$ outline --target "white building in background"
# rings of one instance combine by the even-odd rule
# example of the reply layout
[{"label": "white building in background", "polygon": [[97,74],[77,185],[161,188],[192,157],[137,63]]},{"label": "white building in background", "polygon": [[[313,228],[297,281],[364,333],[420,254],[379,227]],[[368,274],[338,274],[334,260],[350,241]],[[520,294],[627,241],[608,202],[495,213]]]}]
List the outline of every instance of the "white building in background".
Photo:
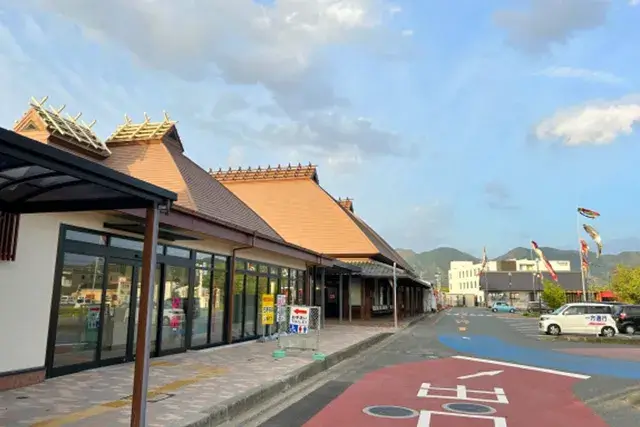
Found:
[{"label": "white building in background", "polygon": [[[480,287],[480,282],[481,278],[479,274],[482,264],[469,261],[451,261],[448,273],[449,291],[449,295],[469,295],[477,297],[479,302],[483,302],[484,298],[484,292]],[[545,271],[544,265],[537,260],[523,259],[511,259],[513,260],[493,261],[488,261],[485,269],[492,272],[499,271]],[[560,260],[551,260],[550,263],[556,272],[572,271],[570,261]]]}]

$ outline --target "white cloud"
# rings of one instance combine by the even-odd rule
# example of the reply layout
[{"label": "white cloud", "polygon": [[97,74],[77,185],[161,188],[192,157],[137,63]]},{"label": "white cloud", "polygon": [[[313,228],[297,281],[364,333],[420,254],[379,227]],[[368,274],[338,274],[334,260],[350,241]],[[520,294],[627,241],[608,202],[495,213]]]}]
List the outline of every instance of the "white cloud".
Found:
[{"label": "white cloud", "polygon": [[80,25],[88,36],[100,42],[112,42],[131,51],[139,61],[149,66],[171,72],[185,79],[199,79],[217,74],[230,84],[262,84],[274,94],[274,98],[285,110],[294,111],[301,109],[334,106],[339,102],[325,76],[321,54],[322,48],[328,45],[371,41],[376,31],[385,31],[381,26],[384,11],[379,0],[279,0],[271,5],[262,5],[252,0],[198,0],[186,1],[155,0],[151,6],[146,0],[112,0],[108,2],[87,2],[83,0],[28,0],[25,2],[44,7]]},{"label": "white cloud", "polygon": [[411,248],[415,250],[425,250],[452,243],[451,238],[455,223],[455,210],[453,204],[440,200],[435,199],[418,204],[404,212],[391,224],[380,227],[383,236],[387,236],[390,244],[395,247]]},{"label": "white cloud", "polygon": [[629,5],[632,6],[636,6],[640,5],[640,0],[629,0]]},{"label": "white cloud", "polygon": [[640,124],[640,95],[631,95],[615,101],[603,102],[593,102],[580,106],[559,111],[554,116],[544,120],[535,127],[535,136],[541,140],[560,140],[566,145],[573,146],[589,144],[599,145],[612,143],[619,136],[632,134],[634,125]]},{"label": "white cloud", "polygon": [[551,67],[537,73],[537,74],[555,78],[571,78],[580,79],[593,82],[597,82],[611,84],[620,84],[624,82],[622,78],[610,73],[599,71],[579,68],[565,67]]},{"label": "white cloud", "polygon": [[401,31],[401,35],[404,37],[409,37],[413,35],[414,33],[414,31],[409,29]]},{"label": "white cloud", "polygon": [[529,53],[537,54],[548,51],[552,44],[564,44],[577,32],[589,30],[600,26],[605,23],[611,0],[530,0],[530,7],[525,11],[516,10],[500,11],[495,14],[494,18],[497,25],[506,30],[509,43]]}]

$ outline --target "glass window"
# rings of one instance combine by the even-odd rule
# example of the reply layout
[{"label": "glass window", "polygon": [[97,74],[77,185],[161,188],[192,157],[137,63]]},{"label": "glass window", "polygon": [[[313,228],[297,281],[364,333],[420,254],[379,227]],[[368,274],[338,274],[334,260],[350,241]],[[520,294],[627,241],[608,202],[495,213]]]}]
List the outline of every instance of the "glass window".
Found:
[{"label": "glass window", "polygon": [[102,245],[106,245],[107,239],[106,235],[99,234],[80,231],[74,230],[65,230],[65,237],[67,240],[71,240],[75,241],[95,244]]},{"label": "glass window", "polygon": [[269,267],[269,275],[278,276],[279,274],[279,269],[276,267]]},{"label": "glass window", "polygon": [[143,251],[143,242],[136,240],[112,236],[110,242],[110,246],[138,251]]},{"label": "glass window", "polygon": [[171,246],[167,246],[166,250],[166,254],[167,256],[171,256],[183,258],[190,258],[191,254],[190,255],[190,250]]},{"label": "glass window", "polygon": [[246,270],[254,272],[257,271],[257,263],[251,262],[247,262],[246,269]]},{"label": "glass window", "polygon": [[589,306],[588,309],[588,313],[591,314],[611,314],[612,310],[610,306],[599,306],[593,305],[595,306]]},{"label": "glass window", "polygon": [[260,274],[268,274],[269,272],[269,266],[264,264],[260,264],[258,270]]},{"label": "glass window", "polygon": [[226,291],[227,272],[214,270],[212,305],[210,324],[210,343],[223,343],[224,334],[225,296],[226,298],[225,289]]},{"label": "glass window", "polygon": [[266,277],[258,277],[258,290],[257,301],[258,305],[257,320],[257,335],[266,335],[266,331],[265,327],[262,323],[262,296],[269,293],[269,279]]},{"label": "glass window", "polygon": [[56,367],[94,361],[96,357],[96,350],[98,343],[98,332],[100,324],[104,258],[69,253],[65,253],[62,273],[56,333],[53,366]]},{"label": "glass window", "polygon": [[238,339],[242,338],[242,321],[244,308],[243,303],[243,296],[245,275],[241,273],[236,273],[235,275],[233,287],[233,293],[232,297],[233,299],[232,339]]},{"label": "glass window", "polygon": [[164,245],[157,245],[157,251],[156,251],[158,255],[164,255],[164,251],[165,247]]},{"label": "glass window", "polygon": [[227,269],[228,257],[225,256],[215,255],[214,260],[214,268],[216,269],[225,270]]},{"label": "glass window", "polygon": [[212,275],[211,270],[197,268],[195,271],[195,281],[193,289],[193,308],[191,330],[191,346],[197,346],[207,344],[208,326],[209,307]]},{"label": "glass window", "polygon": [[197,252],[196,255],[196,267],[199,268],[211,269],[212,267],[212,262],[213,258],[212,254]]},{"label": "glass window", "polygon": [[[151,329],[151,353],[155,352],[157,348],[157,344],[156,340],[158,329],[158,314],[160,298],[159,299],[160,291],[161,270],[160,265],[157,265],[154,278],[154,293]],[[135,355],[136,349],[137,335],[139,318],[138,309],[140,304],[141,292],[142,269],[140,267],[139,271],[136,295],[135,320],[133,335],[133,352]]]},{"label": "glass window", "polygon": [[161,348],[163,350],[182,348],[185,346],[185,335],[186,317],[188,297],[188,287],[189,269],[184,267],[166,266],[165,275],[165,286],[163,298],[163,309],[162,316],[163,322]]},{"label": "glass window", "polygon": [[236,271],[239,270],[246,270],[246,260],[238,259],[236,257],[235,263],[235,267]]},{"label": "glass window", "polygon": [[566,315],[582,315],[587,313],[587,307],[585,306],[572,306],[567,309],[563,314]]},{"label": "glass window", "polygon": [[287,268],[281,268],[281,277],[286,278],[290,277],[289,276],[289,269]]},{"label": "glass window", "polygon": [[257,318],[256,320],[257,312],[257,276],[247,275],[245,285],[245,293],[244,306],[245,320],[244,324],[243,337],[251,337],[257,335]]},{"label": "glass window", "polygon": [[131,295],[133,282],[133,266],[125,264],[108,264],[107,273],[104,324],[105,326],[102,338],[102,348],[101,359],[120,358],[126,357],[127,344],[128,338]]},{"label": "glass window", "polygon": [[305,304],[305,294],[306,294],[304,278],[305,276],[304,271],[298,271],[296,282],[296,293],[295,304],[299,304],[301,305]]}]

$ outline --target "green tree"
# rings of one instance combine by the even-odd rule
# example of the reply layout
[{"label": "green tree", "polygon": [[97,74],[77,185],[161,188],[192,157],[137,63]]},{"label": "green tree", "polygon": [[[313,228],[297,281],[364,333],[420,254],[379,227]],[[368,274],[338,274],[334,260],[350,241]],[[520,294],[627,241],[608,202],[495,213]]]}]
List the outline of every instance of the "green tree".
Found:
[{"label": "green tree", "polygon": [[618,265],[614,271],[611,280],[611,289],[618,299],[624,302],[635,304],[640,303],[640,267],[629,267],[622,265]]},{"label": "green tree", "polygon": [[559,285],[553,282],[548,280],[544,280],[543,285],[542,298],[547,304],[550,308],[555,310],[560,307],[566,303],[566,294],[564,289]]}]

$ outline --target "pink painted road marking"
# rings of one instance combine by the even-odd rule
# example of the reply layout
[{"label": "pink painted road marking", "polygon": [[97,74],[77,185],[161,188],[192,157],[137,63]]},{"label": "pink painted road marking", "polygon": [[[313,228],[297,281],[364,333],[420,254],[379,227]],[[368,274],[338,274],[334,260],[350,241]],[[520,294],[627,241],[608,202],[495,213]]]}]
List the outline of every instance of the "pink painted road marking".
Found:
[{"label": "pink painted road marking", "polygon": [[[505,427],[561,427],[577,425],[593,427],[607,427],[606,423],[573,395],[572,386],[581,379],[507,366],[496,365],[469,360],[449,358],[398,365],[382,369],[368,374],[349,388],[306,423],[304,427],[318,427],[346,425],[353,427]],[[421,418],[392,419],[375,417],[363,413],[363,408],[376,405],[388,405],[406,407],[419,412],[426,411]],[[474,415],[458,415],[443,408],[443,404],[464,402],[485,405],[495,409],[495,413]],[[465,379],[457,379],[482,372],[494,373]],[[497,375],[494,371],[503,371]]]}]

